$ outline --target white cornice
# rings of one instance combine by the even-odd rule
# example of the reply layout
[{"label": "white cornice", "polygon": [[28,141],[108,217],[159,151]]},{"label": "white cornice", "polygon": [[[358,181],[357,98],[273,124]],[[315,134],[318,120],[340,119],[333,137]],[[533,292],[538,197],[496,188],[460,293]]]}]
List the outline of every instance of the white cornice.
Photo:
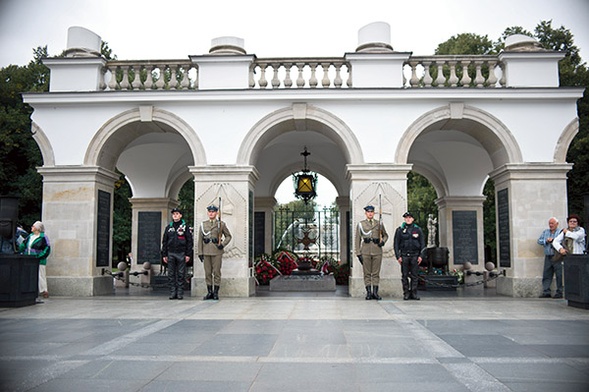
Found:
[{"label": "white cornice", "polygon": [[209,102],[222,101],[226,102],[253,101],[290,101],[309,102],[349,100],[377,101],[388,100],[491,100],[549,100],[578,99],[583,96],[584,88],[566,87],[564,88],[534,88],[468,89],[444,88],[420,89],[391,88],[383,89],[373,88],[353,89],[323,89],[255,90],[249,89],[216,91],[212,90],[194,91],[141,91],[69,92],[43,93],[23,93],[24,102],[38,106],[59,104],[64,105],[73,104],[77,105],[92,104],[131,103],[149,104],[161,102]]}]

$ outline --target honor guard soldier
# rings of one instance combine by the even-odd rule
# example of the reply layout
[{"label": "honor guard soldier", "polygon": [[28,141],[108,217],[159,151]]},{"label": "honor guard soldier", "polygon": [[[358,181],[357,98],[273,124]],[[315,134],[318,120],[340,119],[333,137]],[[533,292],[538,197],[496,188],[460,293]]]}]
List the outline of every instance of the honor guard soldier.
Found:
[{"label": "honor guard soldier", "polygon": [[221,278],[222,256],[224,252],[224,248],[228,245],[232,237],[229,230],[224,222],[218,216],[219,212],[219,208],[213,204],[207,207],[208,220],[202,222],[198,231],[198,243],[197,241],[199,259],[204,263],[205,276],[205,280],[207,287],[207,295],[202,299],[207,300],[219,300],[218,294],[221,282]]},{"label": "honor guard soldier", "polygon": [[425,241],[423,233],[420,227],[414,223],[414,216],[409,212],[403,213],[404,222],[396,230],[394,238],[394,249],[398,262],[401,266],[402,277],[403,297],[404,300],[420,300],[417,294],[418,280],[418,268],[422,261],[422,254],[425,249]]},{"label": "honor guard soldier", "polygon": [[183,300],[184,286],[187,263],[189,263],[193,249],[193,237],[191,231],[182,218],[182,213],[177,207],[170,211],[173,219],[166,228],[163,235],[162,244],[162,254],[163,262],[167,265],[168,283],[170,291],[170,300],[176,299]]},{"label": "honor guard soldier", "polygon": [[366,219],[359,222],[356,231],[356,255],[363,267],[364,282],[366,289],[366,300],[374,299],[379,300],[383,299],[378,295],[379,287],[380,272],[382,261],[382,249],[388,238],[388,235],[382,222],[374,218],[375,210],[371,204],[364,207]]}]

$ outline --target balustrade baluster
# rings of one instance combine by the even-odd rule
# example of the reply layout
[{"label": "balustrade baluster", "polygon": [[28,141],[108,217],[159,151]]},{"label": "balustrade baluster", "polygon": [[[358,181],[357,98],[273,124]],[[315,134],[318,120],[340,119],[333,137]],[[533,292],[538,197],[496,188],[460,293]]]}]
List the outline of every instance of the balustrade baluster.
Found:
[{"label": "balustrade baluster", "polygon": [[108,71],[110,72],[110,79],[108,83],[108,86],[109,90],[116,90],[120,88],[117,81],[117,72],[120,68],[117,66],[115,67],[108,67]]},{"label": "balustrade baluster", "polygon": [[316,68],[318,64],[319,63],[309,63],[309,65],[311,69],[311,76],[309,82],[310,89],[311,88],[316,88],[318,84],[318,81],[316,77]]},{"label": "balustrade baluster", "polygon": [[255,78],[254,76],[256,67],[257,67],[256,63],[252,63],[250,67],[249,74],[248,84],[250,89],[254,88],[255,86]]},{"label": "balustrade baluster", "polygon": [[331,82],[329,76],[329,71],[330,63],[322,63],[321,65],[323,69],[322,87],[327,88],[330,86]]},{"label": "balustrade baluster", "polygon": [[456,72],[456,66],[457,62],[455,61],[449,61],[450,71],[450,75],[448,81],[449,86],[452,87],[457,87],[458,79]]},{"label": "balustrade baluster", "polygon": [[170,73],[169,88],[170,90],[174,90],[176,89],[178,84],[177,75],[177,66],[173,66],[175,65],[171,66],[170,67]]},{"label": "balustrade baluster", "polygon": [[186,90],[190,87],[189,72],[190,68],[188,67],[182,67],[181,70],[181,78],[180,87],[182,90]]},{"label": "balustrade baluster", "polygon": [[469,68],[471,61],[467,60],[463,60],[459,62],[462,66],[462,70],[463,74],[460,82],[462,86],[462,87],[466,88],[470,87],[470,84],[472,80],[469,75]]},{"label": "balustrade baluster", "polygon": [[164,89],[165,85],[165,65],[159,65],[161,66],[157,66],[158,73],[158,77],[156,82],[155,85],[156,90],[159,90]]},{"label": "balustrade baluster", "polygon": [[284,85],[285,88],[291,88],[293,84],[293,82],[290,76],[291,69],[292,65],[292,63],[284,63],[283,65],[285,70],[285,74]]},{"label": "balustrade baluster", "polygon": [[338,63],[334,63],[335,70],[336,76],[335,74],[334,85],[337,88],[341,88],[341,87],[343,83],[341,76],[341,65]]},{"label": "balustrade baluster", "polygon": [[274,90],[280,86],[280,81],[278,76],[279,66],[280,68],[280,63],[272,63],[271,65],[273,68],[273,77],[271,81],[271,83]]},{"label": "balustrade baluster", "polygon": [[131,66],[124,66],[123,69],[123,75],[122,79],[120,83],[120,86],[122,90],[129,90],[129,83],[128,79],[129,67]]},{"label": "balustrade baluster", "polygon": [[497,61],[488,61],[489,75],[488,80],[487,78],[488,87],[496,87],[497,80],[498,80],[495,73],[495,69],[497,66]]},{"label": "balustrade baluster", "polygon": [[482,69],[481,69],[483,62],[481,61],[475,61],[476,72],[475,81],[474,79],[475,87],[480,88],[484,87],[484,82],[485,80],[482,74]]},{"label": "balustrade baluster", "polygon": [[435,83],[436,81],[436,87],[443,87],[445,86],[445,82],[446,80],[443,71],[444,62],[440,61],[442,62],[437,62],[437,77]]},{"label": "balustrade baluster", "polygon": [[266,73],[266,69],[268,65],[269,64],[264,63],[260,63],[260,73],[259,86],[261,89],[265,89],[267,87],[268,83],[266,77],[265,78]]},{"label": "balustrade baluster", "polygon": [[134,76],[131,86],[132,90],[134,90],[143,89],[143,87],[140,78],[141,80],[141,69],[142,69],[141,65],[136,65],[138,66],[133,66],[132,69]]},{"label": "balustrade baluster", "polygon": [[499,81],[499,83],[501,87],[505,87],[506,85],[506,81],[505,68],[504,63],[501,62],[499,65],[500,68],[502,73],[501,77]]},{"label": "balustrade baluster", "polygon": [[305,80],[303,76],[303,72],[305,64],[306,63],[296,63],[296,64],[298,71],[298,76],[296,82],[297,87],[299,88],[303,88],[305,85]]},{"label": "balustrade baluster", "polygon": [[145,79],[144,86],[145,90],[150,90],[154,88],[153,75],[153,74],[155,70],[155,66],[152,65],[151,67],[145,67],[146,75],[146,81]]},{"label": "balustrade baluster", "polygon": [[421,63],[418,61],[411,61],[409,63],[411,70],[411,77],[409,83],[411,87],[418,87],[419,83],[419,79],[417,75],[417,66]]},{"label": "balustrade baluster", "polygon": [[423,79],[424,87],[432,87],[433,78],[431,77],[430,72],[430,65],[433,63],[430,61],[425,61],[421,64],[423,64],[424,70],[424,75]]}]

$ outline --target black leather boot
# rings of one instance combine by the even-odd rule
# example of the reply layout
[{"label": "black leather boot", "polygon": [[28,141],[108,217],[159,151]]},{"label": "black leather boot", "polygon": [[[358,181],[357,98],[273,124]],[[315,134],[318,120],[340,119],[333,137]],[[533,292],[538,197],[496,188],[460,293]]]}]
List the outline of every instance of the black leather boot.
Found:
[{"label": "black leather boot", "polygon": [[372,298],[376,300],[380,300],[383,298],[378,295],[379,286],[374,286],[373,289]]},{"label": "black leather boot", "polygon": [[365,299],[368,300],[372,299],[372,295],[371,286],[366,286],[366,295]]},{"label": "black leather boot", "polygon": [[413,290],[410,295],[410,299],[413,300],[420,300],[420,298],[417,294],[417,290]]},{"label": "black leather boot", "polygon": [[207,291],[208,291],[206,296],[202,298],[204,299],[202,300],[209,300],[213,299],[213,287],[211,285],[207,285]]},{"label": "black leather boot", "polygon": [[211,299],[215,300],[218,300],[219,298],[218,294],[220,286],[216,285],[214,287],[213,294],[213,298]]}]

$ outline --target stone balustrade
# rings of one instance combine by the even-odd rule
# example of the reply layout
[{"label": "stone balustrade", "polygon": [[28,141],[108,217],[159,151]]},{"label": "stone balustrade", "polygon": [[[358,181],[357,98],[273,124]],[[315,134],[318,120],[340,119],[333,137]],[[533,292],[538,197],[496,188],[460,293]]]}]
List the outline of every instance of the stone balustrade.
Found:
[{"label": "stone balustrade", "polygon": [[352,87],[351,81],[350,66],[343,58],[266,58],[264,59],[256,59],[251,66],[249,84],[250,88],[259,89],[263,89],[270,88],[274,89],[305,88],[333,88]]},{"label": "stone balustrade", "polygon": [[496,56],[486,55],[455,55],[451,56],[412,56],[404,64],[404,86],[410,88],[453,87],[464,87],[487,88],[505,87],[506,83],[503,63]]},{"label": "stone balustrade", "polygon": [[[504,66],[497,56],[469,55],[455,55],[453,56],[414,56],[405,61],[401,70],[403,74],[403,87],[408,88],[433,88],[438,87],[461,88],[498,88],[506,86]],[[348,88],[352,88],[352,75],[350,63],[343,58],[259,58],[252,62],[249,73],[249,88],[258,89]],[[198,67],[189,60],[164,60],[152,61],[143,61],[108,61],[103,70],[102,90],[121,90],[130,91],[153,90],[198,90]]]},{"label": "stone balustrade", "polygon": [[160,61],[109,61],[104,68],[104,80],[100,87],[104,90],[131,90],[135,91],[146,90],[194,90],[198,88],[197,67],[188,60],[162,60]]}]

